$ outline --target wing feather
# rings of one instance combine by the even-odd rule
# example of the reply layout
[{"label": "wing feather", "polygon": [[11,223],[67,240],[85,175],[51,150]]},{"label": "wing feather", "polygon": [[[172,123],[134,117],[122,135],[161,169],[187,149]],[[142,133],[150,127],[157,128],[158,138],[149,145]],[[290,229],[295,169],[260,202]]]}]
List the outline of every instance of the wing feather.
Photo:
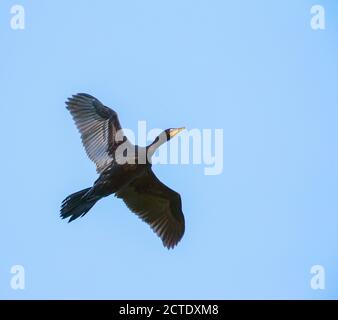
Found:
[{"label": "wing feather", "polygon": [[150,168],[145,174],[136,179],[128,186],[116,193],[117,197],[122,198],[130,210],[137,214],[142,220],[149,224],[155,233],[162,239],[163,245],[169,249],[174,248],[183,236],[185,229],[185,222],[182,210],[181,198],[179,194],[169,188],[160,181]]},{"label": "wing feather", "polygon": [[117,133],[122,130],[117,114],[115,111],[105,106],[97,99],[89,94],[80,93],[75,95],[74,95],[66,101],[67,108],[70,112],[81,135],[82,142],[89,158],[96,164],[97,170],[100,174],[114,159],[114,152],[119,144],[127,140],[122,131],[120,136],[125,139],[117,142]]}]

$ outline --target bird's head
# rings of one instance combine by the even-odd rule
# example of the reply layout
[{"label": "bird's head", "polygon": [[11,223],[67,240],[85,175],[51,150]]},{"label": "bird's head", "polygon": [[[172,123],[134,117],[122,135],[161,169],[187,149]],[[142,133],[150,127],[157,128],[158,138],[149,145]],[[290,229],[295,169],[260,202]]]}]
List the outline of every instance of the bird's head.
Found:
[{"label": "bird's head", "polygon": [[149,151],[151,156],[155,153],[155,152],[160,146],[174,137],[182,131],[186,129],[183,127],[181,128],[170,128],[165,130],[158,135],[154,140],[150,146],[149,144],[148,151]]},{"label": "bird's head", "polygon": [[160,135],[161,137],[161,135],[165,135],[166,141],[168,141],[174,137],[182,131],[186,129],[183,127],[181,128],[170,128],[163,131]]},{"label": "bird's head", "polygon": [[164,130],[161,134],[156,137],[153,143],[158,144],[158,146],[159,146],[168,141],[174,137],[186,128],[183,127],[181,128],[171,128]]}]

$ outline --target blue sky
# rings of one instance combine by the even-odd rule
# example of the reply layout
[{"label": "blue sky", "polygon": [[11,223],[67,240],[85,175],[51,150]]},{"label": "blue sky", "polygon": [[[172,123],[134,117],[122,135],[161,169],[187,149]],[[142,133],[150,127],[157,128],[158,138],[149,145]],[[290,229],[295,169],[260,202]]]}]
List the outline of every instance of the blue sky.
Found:
[{"label": "blue sky", "polygon": [[[26,29],[13,31],[10,27],[10,7],[18,2],[0,1],[0,64],[2,156],[0,162],[1,177],[0,268],[0,298],[23,299],[46,298],[137,299],[196,298],[203,299],[298,298],[313,299],[338,298],[338,157],[337,146],[338,58],[337,54],[338,8],[336,1],[319,1],[326,8],[326,31],[313,31],[310,26],[312,0],[254,1],[70,1],[20,1],[26,12]],[[123,126],[136,130],[138,120],[146,120],[148,128],[178,127],[224,129],[224,153],[223,174],[205,177],[202,165],[160,165],[153,168],[160,179],[181,194],[186,221],[186,233],[178,247],[168,252],[146,225],[130,212],[120,200],[111,197],[99,202],[85,218],[69,224],[59,218],[59,203],[70,193],[90,186],[97,177],[94,166],[87,158],[72,120],[64,106],[67,97],[78,92],[89,92],[117,111]],[[326,268],[326,290],[313,291],[310,286],[310,267],[318,264]],[[17,263],[25,267],[26,285],[24,290],[12,290],[10,268]]]}]

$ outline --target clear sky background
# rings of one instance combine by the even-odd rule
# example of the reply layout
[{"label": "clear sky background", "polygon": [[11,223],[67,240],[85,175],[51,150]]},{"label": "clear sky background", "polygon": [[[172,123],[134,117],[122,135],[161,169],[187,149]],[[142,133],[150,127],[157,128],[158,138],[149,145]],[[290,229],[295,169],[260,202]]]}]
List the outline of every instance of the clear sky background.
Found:
[{"label": "clear sky background", "polygon": [[[338,298],[338,89],[338,1],[277,0],[200,1],[195,0],[175,1],[16,1],[2,0],[0,6],[1,171],[0,250],[0,298],[26,299],[43,298],[92,298],[96,299],[227,298]],[[78,133],[64,104],[67,97],[78,92],[89,92],[117,111],[123,126],[136,130],[138,120],[147,120],[148,128],[186,127],[191,128],[224,128],[224,170],[220,176],[204,176],[203,165],[160,165],[153,168],[160,179],[181,194],[186,221],[186,233],[181,243],[173,250],[168,251],[147,225],[143,223],[119,200],[113,197],[103,199],[85,218],[69,224],[59,218],[59,203],[70,193],[90,186],[97,177],[93,163],[86,157]],[[326,8],[326,30],[314,32],[310,26],[310,7],[319,2]],[[26,28],[20,32],[10,29],[10,7],[17,2],[26,9]],[[326,290],[316,292],[310,288],[310,268],[318,263],[326,269]],[[26,290],[13,290],[10,286],[10,267],[17,264],[24,265],[26,273]]]}]

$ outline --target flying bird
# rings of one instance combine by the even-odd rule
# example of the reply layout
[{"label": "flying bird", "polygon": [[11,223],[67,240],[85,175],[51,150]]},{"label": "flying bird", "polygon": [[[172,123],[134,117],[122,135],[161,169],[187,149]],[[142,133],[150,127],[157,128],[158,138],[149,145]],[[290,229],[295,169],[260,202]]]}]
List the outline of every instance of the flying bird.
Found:
[{"label": "flying bird", "polygon": [[64,219],[69,218],[69,222],[83,216],[101,199],[112,194],[124,201],[128,208],[146,222],[161,239],[165,248],[174,248],[183,236],[185,229],[185,223],[180,194],[171,189],[160,181],[152,170],[151,157],[160,146],[181,132],[185,128],[171,128],[164,131],[149,145],[145,147],[133,145],[124,134],[116,112],[103,104],[97,99],[89,94],[79,93],[67,99],[66,104],[80,133],[83,145],[89,158],[95,163],[99,176],[92,187],[84,189],[70,195],[62,202],[60,215]]}]

